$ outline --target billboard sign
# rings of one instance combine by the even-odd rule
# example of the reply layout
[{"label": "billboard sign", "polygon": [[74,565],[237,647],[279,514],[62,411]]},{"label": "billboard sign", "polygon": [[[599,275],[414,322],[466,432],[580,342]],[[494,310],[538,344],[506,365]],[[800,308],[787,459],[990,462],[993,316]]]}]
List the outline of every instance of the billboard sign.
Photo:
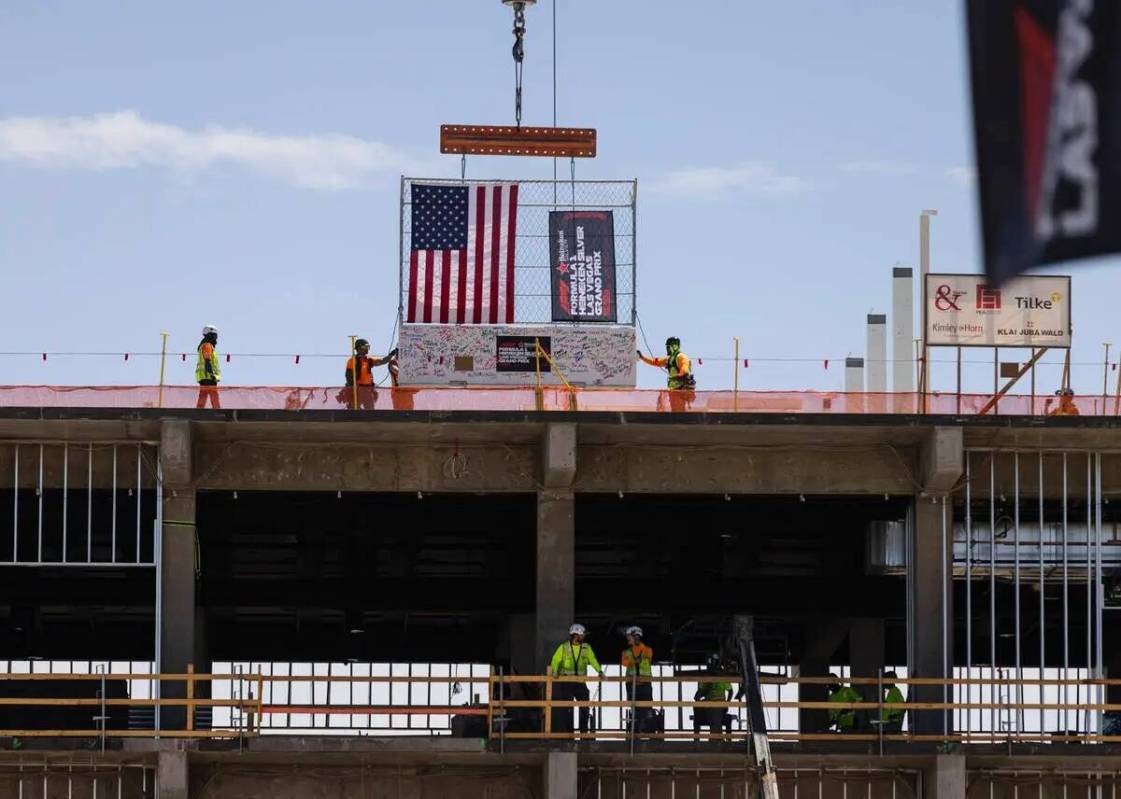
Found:
[{"label": "billboard sign", "polygon": [[982,274],[929,274],[925,276],[923,294],[926,344],[931,346],[1042,347],[1067,348],[1071,346],[1070,280],[1069,276],[1023,276],[1008,280],[998,287],[989,283]]},{"label": "billboard sign", "polygon": [[552,321],[603,322],[615,322],[617,313],[616,305],[614,231],[612,211],[591,210],[587,211],[554,211],[549,214]]}]

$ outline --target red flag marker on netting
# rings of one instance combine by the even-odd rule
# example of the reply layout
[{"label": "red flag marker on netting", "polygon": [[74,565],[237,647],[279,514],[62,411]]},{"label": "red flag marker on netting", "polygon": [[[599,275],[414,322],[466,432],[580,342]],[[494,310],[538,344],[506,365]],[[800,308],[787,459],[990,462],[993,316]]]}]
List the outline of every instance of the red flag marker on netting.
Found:
[{"label": "red flag marker on netting", "polygon": [[823,363],[824,365],[824,369],[828,371],[829,365],[829,360],[825,359]]},{"label": "red flag marker on netting", "polygon": [[47,359],[47,353],[42,353],[42,361],[44,361],[44,363]]},{"label": "red flag marker on netting", "polygon": [[743,363],[744,368],[748,368],[749,366],[749,360],[744,358]]},{"label": "red flag marker on netting", "polygon": [[300,362],[300,355],[298,354],[296,355],[295,356],[295,363],[297,366]]},{"label": "red flag marker on netting", "polygon": [[703,358],[698,358],[697,361],[698,365],[703,366]]},{"label": "red flag marker on netting", "polygon": [[227,354],[225,357],[226,362],[229,363],[231,358],[231,357],[230,353],[227,353]]},{"label": "red flag marker on netting", "polygon": [[125,352],[127,353],[124,353],[124,361],[126,361],[126,363],[129,359],[129,353]]},{"label": "red flag marker on netting", "polygon": [[182,353],[182,361],[186,363],[187,357],[186,353]]}]

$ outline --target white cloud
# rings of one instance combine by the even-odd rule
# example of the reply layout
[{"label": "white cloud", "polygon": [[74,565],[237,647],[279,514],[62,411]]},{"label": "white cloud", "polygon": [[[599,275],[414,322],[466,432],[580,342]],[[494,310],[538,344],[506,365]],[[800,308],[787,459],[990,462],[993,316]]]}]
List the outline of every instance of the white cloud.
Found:
[{"label": "white cloud", "polygon": [[703,167],[673,171],[654,181],[651,190],[659,193],[701,196],[735,190],[768,195],[787,195],[799,193],[809,188],[809,183],[798,176],[783,174],[771,165],[760,162],[749,162],[735,167]]},{"label": "white cloud", "polygon": [[946,170],[945,174],[947,178],[956,183],[963,186],[972,187],[976,181],[976,171],[973,167],[965,166],[958,166]]},{"label": "white cloud", "polygon": [[151,167],[188,175],[223,166],[241,167],[297,187],[328,190],[353,188],[369,184],[376,176],[409,172],[414,165],[406,155],[387,144],[339,134],[292,136],[266,134],[243,128],[208,127],[197,131],[144,120],[136,111],[129,110],[81,117],[0,117],[0,160],[32,166],[97,170]]},{"label": "white cloud", "polygon": [[843,172],[859,174],[872,174],[898,176],[913,175],[921,171],[917,165],[903,162],[876,160],[867,160],[865,161],[857,161],[841,164],[839,168]]}]

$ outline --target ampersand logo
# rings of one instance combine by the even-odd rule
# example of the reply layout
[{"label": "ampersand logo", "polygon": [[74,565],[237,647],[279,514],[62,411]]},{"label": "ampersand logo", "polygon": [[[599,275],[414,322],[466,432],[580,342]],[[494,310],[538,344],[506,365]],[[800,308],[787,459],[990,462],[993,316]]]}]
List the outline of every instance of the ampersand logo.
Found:
[{"label": "ampersand logo", "polygon": [[952,290],[948,284],[942,284],[936,288],[936,295],[934,300],[935,308],[940,311],[961,310],[958,301],[964,292]]}]

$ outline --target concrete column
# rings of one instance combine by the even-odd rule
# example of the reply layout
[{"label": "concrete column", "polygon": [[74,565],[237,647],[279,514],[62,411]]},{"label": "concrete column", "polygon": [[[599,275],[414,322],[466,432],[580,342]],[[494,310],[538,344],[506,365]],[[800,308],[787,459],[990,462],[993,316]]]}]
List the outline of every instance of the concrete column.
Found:
[{"label": "concrete column", "polygon": [[574,423],[551,423],[546,425],[541,444],[542,462],[542,484],[546,489],[538,493],[537,532],[537,549],[536,616],[532,673],[543,673],[555,647],[567,637],[567,630],[574,620],[575,564],[574,496],[571,489],[576,474],[577,430]]},{"label": "concrete column", "polygon": [[885,314],[868,314],[866,332],[866,390],[871,393],[885,393],[887,389],[887,361],[886,322],[887,318]]},{"label": "concrete column", "polygon": [[[196,633],[195,572],[195,541],[196,495],[191,483],[191,423],[181,420],[168,420],[163,422],[161,430],[160,461],[163,480],[163,496],[161,540],[161,637],[159,673],[184,674],[189,664],[194,663],[199,670],[206,670],[208,665],[197,659],[201,642]],[[168,729],[184,729],[186,717],[185,708],[162,708],[160,725]],[[164,698],[183,698],[186,694],[184,683],[166,682],[160,687]]]},{"label": "concrete column", "polygon": [[574,619],[575,607],[575,551],[574,496],[571,491],[543,491],[538,493],[537,525],[535,659],[535,673],[542,674],[556,646],[567,638],[567,631]]},{"label": "concrete column", "polygon": [[[908,631],[909,673],[911,677],[944,678],[952,677],[953,661],[952,506],[949,493],[961,475],[963,466],[963,441],[961,428],[939,428],[931,430],[920,451],[919,474],[924,490],[916,495],[908,547]],[[947,727],[953,717],[941,710],[910,712],[910,730],[921,733],[951,732]],[[912,686],[911,701],[928,702],[948,701],[953,694],[939,686]]]},{"label": "concrete column", "polygon": [[543,770],[544,784],[543,799],[577,799],[578,791],[578,768],[577,753],[554,751],[546,754],[546,760]]},{"label": "concrete column", "polygon": [[844,391],[847,393],[859,393],[864,391],[864,359],[857,357],[846,357],[845,362],[845,372]]},{"label": "concrete column", "polygon": [[893,271],[892,290],[892,387],[894,392],[909,393],[914,392],[914,349],[913,345],[914,333],[914,306],[915,300],[913,270],[909,267],[895,267]]},{"label": "concrete column", "polygon": [[923,769],[923,787],[922,796],[926,799],[962,799],[967,796],[967,776],[965,754],[939,754],[934,757],[934,762]]},{"label": "concrete column", "polygon": [[[884,667],[885,638],[884,621],[881,617],[869,619],[854,619],[851,623],[849,638],[850,661],[852,677],[869,678],[880,677]],[[878,685],[854,685],[866,701],[877,701],[879,697]],[[866,713],[869,719],[879,718],[877,711],[871,710]]]},{"label": "concrete column", "polygon": [[168,750],[162,750],[158,753],[157,770],[157,792],[156,799],[189,799],[189,786],[187,753],[184,749],[177,748]]}]

